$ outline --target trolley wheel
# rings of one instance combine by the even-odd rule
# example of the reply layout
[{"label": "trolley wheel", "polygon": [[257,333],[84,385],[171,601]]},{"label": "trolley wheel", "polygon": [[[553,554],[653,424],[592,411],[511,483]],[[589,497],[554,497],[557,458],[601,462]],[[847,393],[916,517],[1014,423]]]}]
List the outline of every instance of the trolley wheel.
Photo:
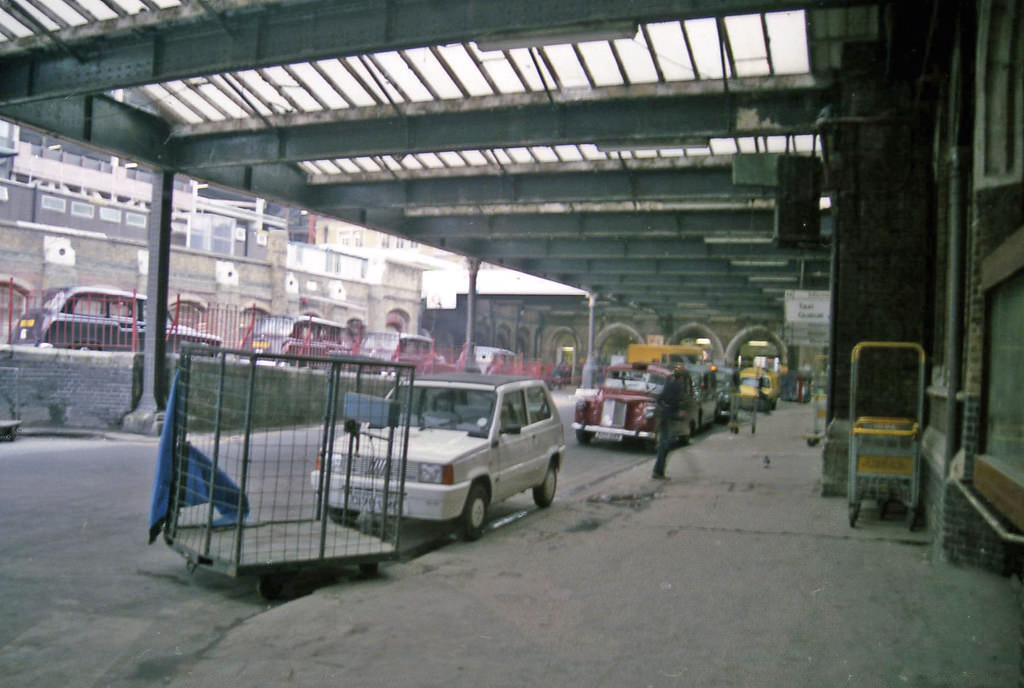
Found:
[{"label": "trolley wheel", "polygon": [[819,438],[815,438],[811,437],[813,438],[807,438],[807,444],[809,447],[813,447],[817,445],[819,442]]},{"label": "trolley wheel", "polygon": [[379,574],[379,562],[365,562],[359,564],[360,577],[365,578],[376,578]]},{"label": "trolley wheel", "polygon": [[546,508],[550,506],[554,499],[556,493],[558,472],[555,466],[552,463],[548,468],[542,483],[532,488],[532,493],[533,499],[536,505],[540,508]]},{"label": "trolley wheel", "polygon": [[734,434],[738,434],[739,428],[735,426],[730,426],[729,428],[730,432]]},{"label": "trolley wheel", "polygon": [[856,522],[858,518],[860,510],[860,502],[853,504],[849,504],[849,524],[851,528],[855,527]]},{"label": "trolley wheel", "polygon": [[575,431],[575,436],[578,443],[582,445],[588,445],[592,440],[594,436],[594,432],[592,432],[579,429]]},{"label": "trolley wheel", "polygon": [[284,588],[285,581],[280,575],[270,574],[259,575],[257,586],[257,591],[260,596],[267,600],[275,600],[280,598]]},{"label": "trolley wheel", "polygon": [[463,537],[468,541],[473,541],[478,539],[482,536],[488,502],[487,490],[481,483],[475,483],[470,488],[463,511],[459,519]]}]

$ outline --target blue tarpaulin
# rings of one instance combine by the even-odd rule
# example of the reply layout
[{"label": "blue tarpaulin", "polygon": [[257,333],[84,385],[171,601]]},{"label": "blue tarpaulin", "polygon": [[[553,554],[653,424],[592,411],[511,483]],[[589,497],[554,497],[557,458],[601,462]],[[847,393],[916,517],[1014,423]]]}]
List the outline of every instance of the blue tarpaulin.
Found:
[{"label": "blue tarpaulin", "polygon": [[[176,372],[171,388],[159,444],[149,520],[149,544],[153,543],[158,536],[166,521],[174,475],[174,450],[176,431],[176,414],[178,402],[178,376]],[[178,485],[184,507],[210,503],[211,474],[213,470],[213,463],[206,455],[190,445],[184,459],[188,463],[179,474],[184,476],[184,485]],[[210,525],[221,526],[236,524],[240,516],[243,520],[249,513],[248,500],[231,478],[218,468],[213,474],[212,497],[213,504],[221,517]]]}]

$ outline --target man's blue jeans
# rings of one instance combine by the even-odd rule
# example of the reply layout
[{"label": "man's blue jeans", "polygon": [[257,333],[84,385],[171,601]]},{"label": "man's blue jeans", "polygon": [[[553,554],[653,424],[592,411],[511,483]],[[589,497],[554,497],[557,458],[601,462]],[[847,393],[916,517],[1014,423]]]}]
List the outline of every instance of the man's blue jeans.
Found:
[{"label": "man's blue jeans", "polygon": [[653,474],[658,475],[664,475],[668,453],[676,441],[671,429],[671,425],[668,421],[662,420],[659,423],[659,427],[657,445],[657,458],[653,470]]}]

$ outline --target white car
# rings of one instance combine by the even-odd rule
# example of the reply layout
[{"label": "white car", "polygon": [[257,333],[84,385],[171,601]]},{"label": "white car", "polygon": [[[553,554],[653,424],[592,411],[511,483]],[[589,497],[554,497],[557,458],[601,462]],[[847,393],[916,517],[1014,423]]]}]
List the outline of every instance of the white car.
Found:
[{"label": "white car", "polygon": [[[488,506],[530,489],[538,507],[548,507],[554,499],[561,460],[564,453],[564,430],[545,382],[533,378],[458,373],[416,377],[411,395],[407,458],[401,505],[403,517],[438,521],[458,519],[465,539],[474,540],[481,536]],[[372,432],[365,434],[351,458],[336,447],[330,465],[327,512],[335,522],[349,522],[360,512],[397,512],[398,493],[391,486],[400,484],[398,460],[388,470]],[[310,477],[315,489],[322,484],[319,464]]]}]

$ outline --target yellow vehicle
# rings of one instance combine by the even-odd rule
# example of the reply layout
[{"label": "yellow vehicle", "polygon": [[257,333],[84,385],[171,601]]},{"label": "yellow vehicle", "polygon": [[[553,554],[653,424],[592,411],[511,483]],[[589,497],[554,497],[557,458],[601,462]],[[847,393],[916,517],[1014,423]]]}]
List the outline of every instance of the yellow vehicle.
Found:
[{"label": "yellow vehicle", "polygon": [[777,372],[761,368],[744,368],[739,373],[739,385],[738,390],[741,397],[741,403],[745,407],[755,399],[759,399],[758,410],[773,410],[777,407],[777,403],[781,392],[781,381]]},{"label": "yellow vehicle", "polygon": [[627,349],[627,363],[655,363],[666,365],[704,363],[708,361],[707,353],[702,347],[695,345],[664,345],[630,344]]}]

